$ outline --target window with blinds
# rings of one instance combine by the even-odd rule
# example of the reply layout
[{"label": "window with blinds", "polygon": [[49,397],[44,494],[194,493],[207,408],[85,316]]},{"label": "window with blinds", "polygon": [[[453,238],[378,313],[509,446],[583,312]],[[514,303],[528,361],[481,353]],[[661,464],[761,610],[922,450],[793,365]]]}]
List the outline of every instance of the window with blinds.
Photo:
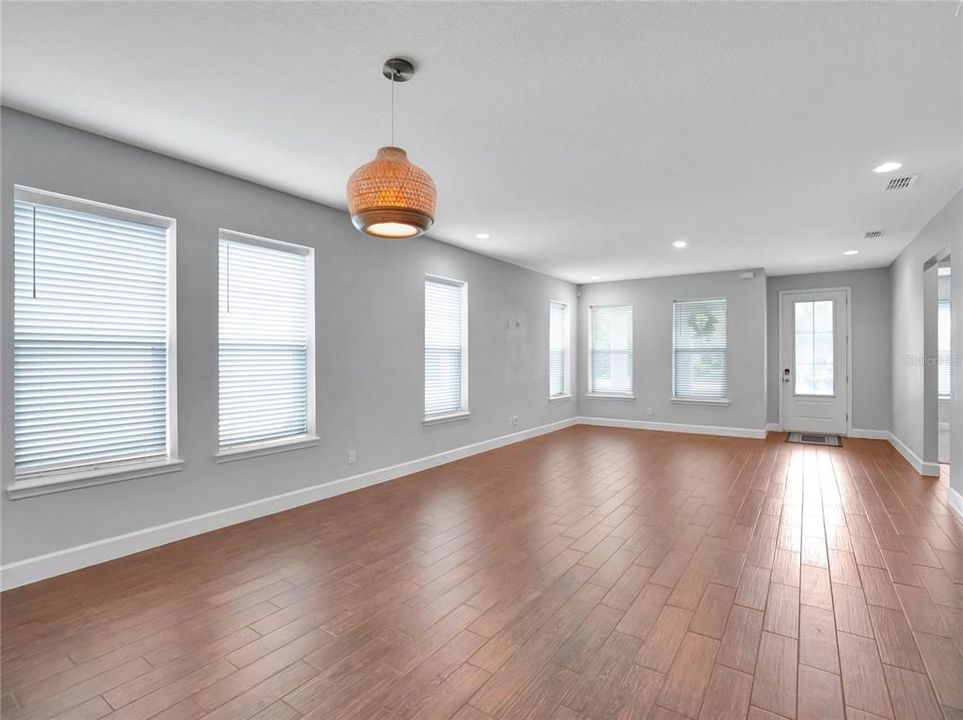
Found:
[{"label": "window with blinds", "polygon": [[313,401],[313,251],[309,248],[222,230],[219,239],[218,359],[219,363],[218,402],[219,442],[222,451],[265,443],[275,443],[309,437],[314,434]]},{"label": "window with blinds", "polygon": [[551,399],[570,395],[570,329],[569,308],[568,304],[552,301],[550,305],[549,320],[549,393]]},{"label": "window with blinds", "polygon": [[673,396],[679,399],[695,399],[726,400],[728,396],[727,385],[727,300],[722,299],[679,301],[674,302],[673,345]]},{"label": "window with blinds", "polygon": [[461,282],[428,276],[425,282],[425,356],[424,360],[425,404],[425,416],[426,420],[467,412],[467,285]]},{"label": "window with blinds", "polygon": [[594,306],[590,308],[590,393],[620,395],[630,396],[633,392],[632,321],[632,305],[621,305],[619,306]]},{"label": "window with blinds", "polygon": [[949,398],[951,393],[952,352],[951,347],[951,303],[949,299],[939,300],[938,307],[938,393],[940,397]]},{"label": "window with blinds", "polygon": [[15,465],[18,476],[77,471],[169,458],[176,452],[170,391],[174,365],[170,321],[171,257],[173,253],[172,220],[21,188],[16,188],[14,210],[15,304],[14,313]]}]

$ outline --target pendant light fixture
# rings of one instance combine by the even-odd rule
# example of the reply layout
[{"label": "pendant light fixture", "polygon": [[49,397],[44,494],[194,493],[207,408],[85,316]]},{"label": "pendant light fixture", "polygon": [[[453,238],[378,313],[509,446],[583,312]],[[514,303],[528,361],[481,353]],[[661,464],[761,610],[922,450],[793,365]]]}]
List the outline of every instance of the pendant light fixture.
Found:
[{"label": "pendant light fixture", "polygon": [[394,82],[406,82],[414,76],[414,67],[408,60],[393,57],[385,63],[382,72],[391,83],[391,145],[379,149],[374,160],[358,168],[350,177],[347,184],[348,205],[352,222],[359,231],[376,237],[398,239],[416,237],[429,229],[435,219],[436,189],[430,176],[423,170],[409,161],[405,150],[394,145]]}]

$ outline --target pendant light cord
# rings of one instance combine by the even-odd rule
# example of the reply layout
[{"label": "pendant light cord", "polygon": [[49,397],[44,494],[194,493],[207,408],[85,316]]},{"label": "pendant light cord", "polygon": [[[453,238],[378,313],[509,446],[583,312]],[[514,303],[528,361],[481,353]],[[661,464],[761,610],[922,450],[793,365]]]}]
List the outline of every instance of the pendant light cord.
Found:
[{"label": "pendant light cord", "polygon": [[391,144],[393,147],[395,143],[394,136],[394,129],[395,97],[394,90],[396,73],[392,70],[391,79]]}]

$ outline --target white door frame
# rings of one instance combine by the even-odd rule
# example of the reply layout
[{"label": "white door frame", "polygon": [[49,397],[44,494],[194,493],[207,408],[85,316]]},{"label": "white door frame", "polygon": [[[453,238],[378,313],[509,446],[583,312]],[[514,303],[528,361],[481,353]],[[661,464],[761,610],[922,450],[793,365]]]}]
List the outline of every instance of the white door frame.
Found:
[{"label": "white door frame", "polygon": [[852,383],[851,379],[853,363],[852,291],[850,286],[823,288],[804,288],[779,291],[778,311],[779,315],[778,323],[779,331],[779,364],[777,369],[779,406],[779,423],[780,429],[784,429],[784,406],[782,380],[782,369],[788,366],[784,350],[784,341],[785,329],[783,325],[785,296],[794,294],[810,292],[816,293],[823,292],[844,292],[846,299],[847,336],[846,341],[846,391],[847,395],[846,406],[846,436],[852,435],[853,401]]}]

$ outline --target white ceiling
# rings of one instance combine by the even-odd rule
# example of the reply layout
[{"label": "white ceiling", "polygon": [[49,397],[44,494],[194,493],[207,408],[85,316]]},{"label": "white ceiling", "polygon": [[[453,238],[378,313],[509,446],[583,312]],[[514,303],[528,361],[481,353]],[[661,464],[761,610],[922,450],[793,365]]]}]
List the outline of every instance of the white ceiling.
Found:
[{"label": "white ceiling", "polygon": [[[2,6],[2,100],[6,104],[344,208],[344,186],[349,173],[388,141],[389,85],[379,72],[387,56],[407,55],[419,66],[414,82],[397,87],[397,142],[433,176],[440,192],[433,237],[576,282],[764,266],[772,274],[887,265],[961,184],[961,21],[954,3],[270,3],[80,3],[4,2]],[[881,193],[885,178],[870,171],[886,159],[903,162],[902,173],[920,173],[919,185],[907,193]],[[887,229],[883,239],[862,241],[864,230]],[[690,242],[683,252],[670,247],[681,236]]]}]

